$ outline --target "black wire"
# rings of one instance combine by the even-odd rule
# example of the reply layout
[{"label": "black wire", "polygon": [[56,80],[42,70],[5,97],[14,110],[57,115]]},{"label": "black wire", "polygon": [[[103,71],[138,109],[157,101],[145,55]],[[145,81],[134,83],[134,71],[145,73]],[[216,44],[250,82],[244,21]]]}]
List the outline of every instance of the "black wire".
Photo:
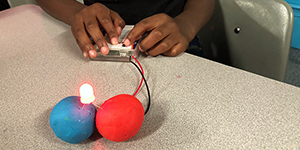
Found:
[{"label": "black wire", "polygon": [[150,96],[150,91],[148,85],[144,76],[141,70],[138,66],[139,65],[137,65],[132,61],[130,59],[130,61],[139,71],[145,83],[147,89],[148,97],[148,105],[145,111],[145,115],[144,113],[145,116],[149,110],[150,106],[150,101],[151,103]]}]

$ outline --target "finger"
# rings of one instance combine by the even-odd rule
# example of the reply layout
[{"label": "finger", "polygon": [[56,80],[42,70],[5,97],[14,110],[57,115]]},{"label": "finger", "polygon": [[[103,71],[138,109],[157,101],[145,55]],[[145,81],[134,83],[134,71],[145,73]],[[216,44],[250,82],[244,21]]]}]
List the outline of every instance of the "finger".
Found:
[{"label": "finger", "polygon": [[175,45],[171,48],[171,49],[163,53],[163,55],[168,56],[170,56],[174,57],[180,54],[186,50],[188,46],[188,44],[183,43],[179,43]]},{"label": "finger", "polygon": [[177,40],[173,40],[175,39],[171,36],[169,36],[167,37],[158,43],[146,52],[151,56],[156,56],[165,52],[171,49],[173,46],[178,44],[180,42]]},{"label": "finger", "polygon": [[81,19],[76,19],[76,21],[72,27],[72,29],[71,27],[72,33],[83,54],[86,59],[89,55],[92,59],[93,58],[97,56],[97,53],[92,44],[86,32],[85,27]]},{"label": "finger", "polygon": [[112,22],[111,18],[110,17],[110,11],[108,8],[106,13],[100,12],[96,13],[97,18],[101,26],[103,27],[107,34],[109,38],[111,43],[115,45],[118,44],[118,34],[115,27]]},{"label": "finger", "polygon": [[91,17],[87,16],[85,18],[84,24],[85,22],[85,27],[88,33],[92,38],[96,44],[102,54],[104,55],[108,54],[109,50],[107,44],[101,31],[99,27],[99,25],[97,19],[95,17]]},{"label": "finger", "polygon": [[[163,48],[168,47],[170,46],[164,44],[169,44],[174,43],[171,41],[172,37],[167,37],[172,33],[172,29],[168,28],[167,26],[163,25],[164,26],[160,26],[152,30],[147,37],[140,42],[139,47],[141,51],[146,51],[150,49],[157,44],[162,45],[157,47],[159,48]],[[174,38],[173,38],[175,42],[178,39]],[[159,42],[163,40],[165,41],[161,43]]]},{"label": "finger", "polygon": [[126,24],[124,20],[119,16],[119,14],[113,11],[111,11],[111,18],[118,34],[118,36],[120,36],[123,28],[124,28]]},{"label": "finger", "polygon": [[141,21],[134,26],[134,27],[129,33],[126,38],[124,42],[125,45],[128,46],[132,44],[132,42],[136,41],[140,38],[141,38],[143,34],[150,31],[156,27],[158,25],[156,20],[158,19],[154,17],[150,17],[148,18],[147,18]]}]

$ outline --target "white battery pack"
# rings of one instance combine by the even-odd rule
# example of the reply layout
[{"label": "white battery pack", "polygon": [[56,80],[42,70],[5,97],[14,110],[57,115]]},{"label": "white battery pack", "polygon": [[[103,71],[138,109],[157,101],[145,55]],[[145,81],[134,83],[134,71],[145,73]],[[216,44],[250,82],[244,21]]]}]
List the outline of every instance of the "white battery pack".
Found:
[{"label": "white battery pack", "polygon": [[[134,26],[132,25],[126,25],[123,29],[121,34],[119,37],[119,44],[115,45],[113,45],[109,43],[107,43],[109,48],[109,53],[106,55],[102,55],[102,54],[99,49],[98,46],[94,45],[95,48],[97,52],[97,57],[93,58],[90,58],[90,60],[99,61],[107,61],[128,62],[130,61],[130,57],[134,55],[135,56],[137,56],[139,53],[138,47],[139,41],[137,41],[133,42],[133,44],[129,46],[125,46],[124,43],[124,41],[129,32],[133,29]],[[106,39],[108,39],[107,35],[106,34]]]}]

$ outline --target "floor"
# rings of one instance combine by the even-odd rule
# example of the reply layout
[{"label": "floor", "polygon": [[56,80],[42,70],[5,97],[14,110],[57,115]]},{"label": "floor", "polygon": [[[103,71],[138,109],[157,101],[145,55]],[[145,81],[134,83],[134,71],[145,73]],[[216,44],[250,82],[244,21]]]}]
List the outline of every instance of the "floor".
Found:
[{"label": "floor", "polygon": [[285,82],[292,85],[299,87],[300,87],[300,49],[291,48],[290,50],[288,66],[287,67]]}]

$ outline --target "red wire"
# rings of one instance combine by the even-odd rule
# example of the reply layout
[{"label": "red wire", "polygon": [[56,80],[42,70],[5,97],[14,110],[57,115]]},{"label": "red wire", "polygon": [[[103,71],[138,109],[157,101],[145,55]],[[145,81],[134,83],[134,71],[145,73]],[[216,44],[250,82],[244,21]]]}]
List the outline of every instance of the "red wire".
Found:
[{"label": "red wire", "polygon": [[[143,78],[142,77],[139,85],[136,91],[133,95],[134,96],[137,94],[140,89],[143,82]],[[144,75],[144,72],[142,67],[138,60],[133,56],[132,57],[138,64],[141,70],[143,75]]]}]

